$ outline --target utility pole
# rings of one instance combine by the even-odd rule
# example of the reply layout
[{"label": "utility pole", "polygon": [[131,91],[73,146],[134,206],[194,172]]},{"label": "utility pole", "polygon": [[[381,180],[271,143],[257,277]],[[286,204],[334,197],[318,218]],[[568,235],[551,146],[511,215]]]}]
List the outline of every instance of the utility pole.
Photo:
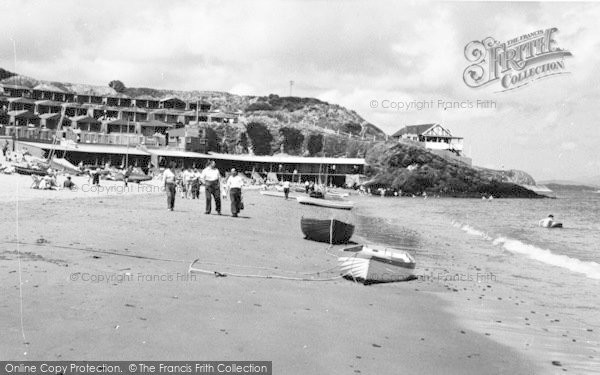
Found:
[{"label": "utility pole", "polygon": [[294,82],[295,81],[291,80],[289,82],[290,87],[290,91],[289,95],[291,98],[292,94],[292,88],[294,84]]}]

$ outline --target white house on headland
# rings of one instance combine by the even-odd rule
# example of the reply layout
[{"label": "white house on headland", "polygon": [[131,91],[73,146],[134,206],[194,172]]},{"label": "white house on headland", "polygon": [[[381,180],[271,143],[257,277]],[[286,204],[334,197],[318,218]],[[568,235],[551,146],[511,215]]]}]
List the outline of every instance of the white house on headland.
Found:
[{"label": "white house on headland", "polygon": [[463,148],[463,138],[453,136],[449,130],[436,123],[430,123],[432,124],[410,125],[404,127],[392,135],[392,138],[400,140],[401,139],[405,139],[421,143],[425,148],[433,150],[444,150],[452,152],[458,156],[462,156]]}]

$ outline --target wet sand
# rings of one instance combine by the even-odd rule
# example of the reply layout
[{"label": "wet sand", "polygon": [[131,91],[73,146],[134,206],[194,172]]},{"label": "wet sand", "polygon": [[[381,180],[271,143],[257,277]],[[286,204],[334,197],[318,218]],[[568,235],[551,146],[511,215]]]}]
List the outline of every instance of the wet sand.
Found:
[{"label": "wet sand", "polygon": [[[211,271],[295,277],[333,278],[339,246],[328,250],[326,245],[304,240],[299,223],[301,216],[330,216],[332,211],[247,192],[244,199],[246,208],[241,218],[203,214],[203,201],[177,199],[175,212],[167,211],[165,197],[159,193],[68,196],[62,199],[49,195],[19,202],[18,223],[14,204],[1,204],[0,266],[0,329],[2,336],[0,351],[4,358],[40,360],[68,359],[103,360],[153,359],[174,360],[273,360],[274,373],[289,374],[433,374],[520,374],[543,373],[533,359],[466,326],[452,312],[452,304],[439,296],[447,288],[438,282],[410,282],[365,286],[342,279],[330,281],[301,281],[204,275],[188,276],[188,264],[197,257],[203,262],[220,263],[197,265]],[[21,259],[23,323],[25,341],[21,331],[18,253]],[[229,214],[228,200],[224,202],[223,213]],[[319,274],[303,275],[320,270],[327,270]]]},{"label": "wet sand", "polygon": [[[360,216],[369,220],[361,220],[362,228],[376,232],[383,232],[385,238],[379,240],[414,247],[413,253],[419,261],[418,282],[425,289],[434,283],[442,289],[431,293],[447,302],[445,309],[458,319],[459,324],[526,355],[545,374],[559,373],[594,374],[600,366],[600,328],[596,309],[576,309],[552,288],[562,286],[563,281],[577,276],[568,270],[547,265],[509,252],[498,246],[485,236],[467,234],[460,223],[452,221],[445,205],[436,203],[436,199],[391,199],[354,198],[360,201]],[[582,299],[580,305],[597,306],[598,294],[584,296],[583,292],[571,290]],[[557,300],[550,304],[539,298],[536,291],[554,295]],[[386,229],[372,230],[373,215],[379,217],[373,222]],[[451,204],[460,204],[462,200],[457,200]],[[385,233],[396,233],[390,237]]]}]

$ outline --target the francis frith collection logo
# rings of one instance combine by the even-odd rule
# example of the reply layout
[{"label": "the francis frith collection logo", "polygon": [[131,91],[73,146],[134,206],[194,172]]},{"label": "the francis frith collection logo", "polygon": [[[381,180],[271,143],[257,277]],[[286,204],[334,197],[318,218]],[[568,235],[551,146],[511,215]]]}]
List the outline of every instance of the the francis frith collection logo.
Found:
[{"label": "the francis frith collection logo", "polygon": [[471,64],[464,70],[463,77],[464,82],[470,87],[476,88],[495,83],[500,85],[500,91],[506,91],[521,87],[541,78],[567,73],[564,58],[573,55],[567,50],[559,48],[555,38],[558,28],[551,28],[544,30],[540,30],[514,38],[502,43],[491,37],[486,38],[480,41],[473,41],[466,45],[464,52],[466,58]]}]

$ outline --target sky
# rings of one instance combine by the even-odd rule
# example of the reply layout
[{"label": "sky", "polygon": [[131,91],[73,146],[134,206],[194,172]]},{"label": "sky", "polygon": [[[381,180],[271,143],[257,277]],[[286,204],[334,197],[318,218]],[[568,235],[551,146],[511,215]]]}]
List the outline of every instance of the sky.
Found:
[{"label": "sky", "polygon": [[[245,95],[290,95],[290,81],[294,81],[291,95],[316,98],[348,107],[390,135],[407,124],[440,123],[457,136],[464,137],[464,153],[473,159],[474,164],[486,167],[524,170],[537,179],[571,179],[600,175],[600,157],[597,148],[600,143],[600,53],[600,3],[523,2],[321,1],[181,1],[177,0],[111,1],[19,1],[3,0],[0,4],[3,20],[0,26],[0,67],[39,79],[102,85],[119,78],[126,86],[187,90],[213,90]],[[490,37],[502,42],[536,31],[557,28],[554,39],[557,46],[573,53],[564,60],[566,74],[540,79],[518,89],[500,92],[499,83],[473,89],[465,84],[462,73],[471,64],[465,57],[466,44]],[[392,108],[392,103],[429,102],[431,108]],[[443,107],[448,103],[473,103],[474,108]],[[477,108],[477,100],[493,102],[492,108]]]}]

